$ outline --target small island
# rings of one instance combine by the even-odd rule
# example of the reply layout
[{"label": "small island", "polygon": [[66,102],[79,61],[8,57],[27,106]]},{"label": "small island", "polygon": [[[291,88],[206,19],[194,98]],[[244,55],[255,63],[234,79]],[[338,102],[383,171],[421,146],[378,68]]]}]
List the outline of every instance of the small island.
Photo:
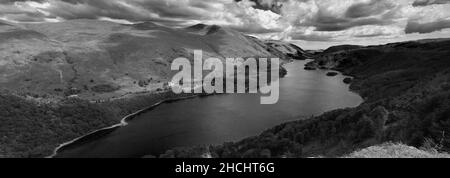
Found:
[{"label": "small island", "polygon": [[329,72],[325,75],[332,77],[336,76],[340,73],[336,72]]}]

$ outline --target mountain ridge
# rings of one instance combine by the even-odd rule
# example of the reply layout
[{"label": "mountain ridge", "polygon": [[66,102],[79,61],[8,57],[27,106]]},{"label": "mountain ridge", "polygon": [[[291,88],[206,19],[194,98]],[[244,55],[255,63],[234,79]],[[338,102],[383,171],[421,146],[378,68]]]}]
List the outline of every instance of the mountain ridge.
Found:
[{"label": "mountain ridge", "polygon": [[265,44],[262,40],[242,34],[231,29],[223,28],[209,35],[189,34],[186,29],[170,28],[150,22],[135,24],[119,24],[113,22],[81,19],[55,23],[37,23],[0,25],[0,131],[2,135],[0,139],[0,157],[44,157],[52,154],[53,150],[60,144],[74,139],[98,129],[109,127],[119,122],[123,117],[168,99],[177,99],[186,95],[173,95],[167,86],[167,82],[175,72],[169,71],[172,60],[179,57],[192,58],[192,50],[202,49],[204,58],[215,57],[223,60],[227,57],[276,57],[285,62],[292,60],[286,54]]},{"label": "mountain ridge", "polygon": [[0,60],[0,75],[5,75],[0,82],[5,90],[22,91],[26,94],[43,96],[48,95],[59,97],[65,97],[74,95],[89,100],[100,100],[123,96],[130,93],[149,92],[163,89],[174,73],[170,68],[170,64],[173,59],[180,57],[192,58],[193,50],[202,49],[204,58],[215,57],[224,60],[228,57],[277,57],[283,60],[289,60],[289,56],[267,45],[262,41],[256,38],[250,38],[239,32],[215,25],[199,25],[195,28],[201,31],[206,29],[205,34],[190,33],[193,27],[180,29],[161,26],[151,22],[146,22],[134,24],[118,24],[114,22],[82,19],[55,23],[49,23],[17,24],[17,26],[0,26],[0,37],[4,50],[0,51],[3,56]]}]

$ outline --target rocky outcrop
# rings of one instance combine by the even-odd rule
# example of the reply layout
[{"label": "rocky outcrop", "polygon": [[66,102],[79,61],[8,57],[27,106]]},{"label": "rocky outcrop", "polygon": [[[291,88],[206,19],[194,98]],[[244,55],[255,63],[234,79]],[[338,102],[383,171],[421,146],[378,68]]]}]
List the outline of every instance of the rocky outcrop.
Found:
[{"label": "rocky outcrop", "polygon": [[353,80],[354,79],[348,77],[346,78],[342,81],[346,84],[351,84]]},{"label": "rocky outcrop", "polygon": [[434,150],[423,150],[410,146],[398,143],[397,144],[393,143],[384,143],[384,144],[373,146],[360,150],[354,152],[350,154],[343,157],[344,158],[450,158],[450,155],[447,153],[440,153]]},{"label": "rocky outcrop", "polygon": [[336,76],[340,73],[334,72],[329,72],[325,75],[332,77]]},{"label": "rocky outcrop", "polygon": [[305,66],[304,69],[307,70],[317,70],[317,68],[310,66]]}]

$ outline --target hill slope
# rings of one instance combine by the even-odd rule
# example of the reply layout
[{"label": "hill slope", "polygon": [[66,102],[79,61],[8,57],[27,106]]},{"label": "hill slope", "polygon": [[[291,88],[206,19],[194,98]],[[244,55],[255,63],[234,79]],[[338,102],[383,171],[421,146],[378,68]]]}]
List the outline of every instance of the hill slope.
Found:
[{"label": "hill slope", "polygon": [[289,59],[286,55],[271,48],[258,39],[250,38],[234,30],[218,26],[204,26],[200,29],[174,29],[162,26],[149,22],[131,25],[126,25],[103,21],[89,20],[74,20],[58,23],[22,24],[0,25],[0,86],[4,89],[21,92],[31,96],[64,96],[77,95],[84,99],[108,99],[132,93],[151,91],[164,87],[164,83],[170,80],[174,72],[170,70],[170,65],[173,60],[179,57],[186,57],[193,60],[193,50],[202,49],[204,58],[215,57],[224,60],[228,57],[279,57],[283,59]]},{"label": "hill slope", "polygon": [[202,49],[204,58],[215,57],[222,60],[226,57],[277,57],[288,60],[287,55],[270,47],[257,38],[252,38],[233,30],[217,26],[205,26],[209,34],[195,33],[190,29],[172,29],[149,22],[127,25],[95,20],[73,20],[58,23],[20,24],[0,22],[0,157],[42,157],[50,155],[59,144],[73,139],[95,130],[119,123],[123,117],[166,99],[181,97],[167,92],[159,92],[174,73],[170,69],[170,64],[175,58],[184,57],[191,59],[195,49]]},{"label": "hill slope", "polygon": [[288,55],[290,57],[294,59],[301,60],[312,58],[312,56],[307,52],[301,48],[293,44],[288,43],[281,41],[272,40],[268,40],[264,42],[269,46]]},{"label": "hill slope", "polygon": [[[282,124],[268,130],[257,136],[248,138],[238,142],[207,147],[207,149],[214,157],[313,157],[318,156],[339,157],[360,149],[388,142],[398,142],[417,147],[421,147],[425,144],[432,145],[439,145],[439,151],[450,152],[450,88],[450,39],[438,39],[436,40],[424,40],[358,48],[349,50],[318,54],[315,60],[307,65],[312,68],[328,68],[338,70],[355,77],[350,88],[359,93],[365,98],[365,102],[356,108],[342,109],[328,112],[320,116],[313,117],[308,120],[303,120]],[[195,152],[186,152],[175,149],[170,156],[175,157],[192,156],[199,155]]]}]

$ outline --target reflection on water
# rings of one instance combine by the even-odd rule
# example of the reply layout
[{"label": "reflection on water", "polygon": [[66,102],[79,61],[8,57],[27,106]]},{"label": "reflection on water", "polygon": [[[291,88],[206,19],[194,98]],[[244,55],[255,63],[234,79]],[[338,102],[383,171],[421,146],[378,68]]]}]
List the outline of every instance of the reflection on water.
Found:
[{"label": "reflection on water", "polygon": [[280,98],[278,103],[274,105],[260,105],[260,95],[254,94],[234,94],[220,95],[198,98],[163,104],[150,112],[141,115],[130,122],[128,126],[117,129],[107,135],[92,142],[62,152],[57,156],[68,157],[138,157],[150,154],[156,155],[167,149],[174,147],[208,144],[216,144],[229,141],[235,141],[250,136],[256,135],[269,128],[285,122],[301,119],[306,119],[313,115],[317,115],[330,110],[348,107],[355,107],[363,101],[358,95],[349,91],[348,86],[342,82],[345,76],[327,77],[325,71],[305,71],[303,68],[306,61],[297,61],[286,65],[289,74],[280,81]]}]

